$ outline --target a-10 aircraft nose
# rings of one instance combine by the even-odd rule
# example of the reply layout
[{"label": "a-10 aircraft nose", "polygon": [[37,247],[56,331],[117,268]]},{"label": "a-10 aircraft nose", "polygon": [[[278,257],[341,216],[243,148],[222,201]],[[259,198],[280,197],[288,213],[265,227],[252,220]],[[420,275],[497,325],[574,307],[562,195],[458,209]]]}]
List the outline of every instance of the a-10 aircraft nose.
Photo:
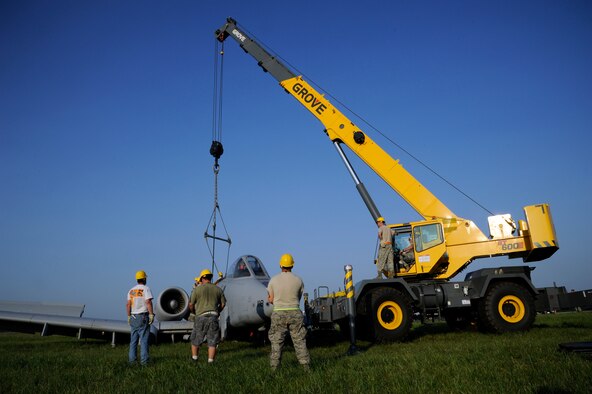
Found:
[{"label": "a-10 aircraft nose", "polygon": [[273,311],[273,304],[270,303],[266,300],[260,300],[257,305],[257,309],[260,315],[262,314],[263,315],[268,318],[271,318],[271,315]]}]

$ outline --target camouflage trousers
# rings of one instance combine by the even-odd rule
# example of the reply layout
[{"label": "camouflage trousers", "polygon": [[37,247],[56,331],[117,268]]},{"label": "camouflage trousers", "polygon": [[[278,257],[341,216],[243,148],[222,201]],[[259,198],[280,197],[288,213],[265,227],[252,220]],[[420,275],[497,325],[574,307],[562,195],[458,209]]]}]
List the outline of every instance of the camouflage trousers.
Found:
[{"label": "camouflage trousers", "polygon": [[389,278],[394,272],[394,254],[393,250],[392,245],[388,244],[389,245],[384,245],[379,247],[378,257],[377,262],[377,270],[379,277],[383,272]]},{"label": "camouflage trousers", "polygon": [[275,369],[280,365],[286,335],[289,331],[293,344],[297,359],[300,364],[307,365],[310,363],[310,358],[306,343],[306,329],[304,326],[304,318],[301,310],[291,310],[287,311],[273,311],[271,318],[271,325],[269,331],[269,339],[271,343],[270,363],[271,367]]}]

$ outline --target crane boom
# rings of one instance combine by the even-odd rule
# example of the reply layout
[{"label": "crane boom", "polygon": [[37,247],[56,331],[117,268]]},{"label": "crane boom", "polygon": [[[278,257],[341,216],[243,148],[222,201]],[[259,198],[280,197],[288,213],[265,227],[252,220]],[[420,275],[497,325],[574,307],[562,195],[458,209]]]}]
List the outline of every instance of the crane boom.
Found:
[{"label": "crane boom", "polygon": [[414,261],[412,268],[398,275],[411,279],[415,278],[450,279],[475,259],[496,256],[521,257],[524,262],[537,261],[548,258],[559,248],[548,204],[539,204],[523,207],[527,221],[520,220],[517,227],[509,214],[489,216],[490,237],[486,236],[472,221],[458,217],[442,202],[405,169],[400,163],[386,152],[300,75],[296,74],[253,39],[229,17],[226,23],[216,31],[216,38],[222,42],[231,36],[247,54],[252,56],[260,67],[274,77],[280,85],[324,125],[326,134],[337,148],[374,220],[380,215],[365,188],[358,180],[339,144],[345,144],[415,210],[424,220],[416,222],[389,225],[395,234],[394,242],[413,237]]},{"label": "crane boom", "polygon": [[256,60],[258,65],[275,78],[285,90],[293,96],[325,126],[325,131],[332,141],[337,141],[346,145],[357,155],[425,219],[432,219],[436,218],[447,219],[455,218],[455,214],[408,172],[403,167],[400,163],[388,154],[322,95],[300,76],[294,73],[275,57],[270,54],[237,25],[236,21],[228,17],[227,23],[215,33],[221,42],[230,36],[250,55]]}]

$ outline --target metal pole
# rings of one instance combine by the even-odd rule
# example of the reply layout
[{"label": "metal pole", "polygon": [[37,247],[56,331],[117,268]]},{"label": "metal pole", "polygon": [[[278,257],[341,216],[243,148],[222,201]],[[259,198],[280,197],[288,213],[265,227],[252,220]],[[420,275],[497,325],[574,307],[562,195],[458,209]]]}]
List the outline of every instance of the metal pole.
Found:
[{"label": "metal pole", "polygon": [[339,154],[349,173],[352,178],[361,197],[375,222],[377,218],[382,216],[379,211],[364,185],[360,180],[340,145],[340,143],[334,140],[333,144]]},{"label": "metal pole", "polygon": [[355,320],[355,309],[354,298],[355,292],[353,284],[352,272],[353,268],[351,265],[345,265],[344,268],[345,272],[345,276],[344,281],[349,319],[350,345],[347,354],[352,355],[359,353],[356,343]]}]

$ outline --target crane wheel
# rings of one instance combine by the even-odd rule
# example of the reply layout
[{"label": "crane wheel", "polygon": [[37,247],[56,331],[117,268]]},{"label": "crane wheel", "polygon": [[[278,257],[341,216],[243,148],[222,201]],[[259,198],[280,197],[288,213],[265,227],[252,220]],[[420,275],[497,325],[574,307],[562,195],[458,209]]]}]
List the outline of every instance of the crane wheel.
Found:
[{"label": "crane wheel", "polygon": [[482,329],[489,332],[499,333],[510,332],[525,331],[530,329],[534,322],[536,314],[534,299],[533,295],[525,288],[519,284],[512,282],[499,282],[488,289],[486,294],[479,307],[479,321]]},{"label": "crane wheel", "polygon": [[371,295],[371,312],[369,322],[372,334],[371,339],[377,342],[383,342],[400,341],[406,338],[410,331],[412,322],[412,312],[411,303],[408,296],[395,289],[386,287],[381,287],[372,291]]}]

